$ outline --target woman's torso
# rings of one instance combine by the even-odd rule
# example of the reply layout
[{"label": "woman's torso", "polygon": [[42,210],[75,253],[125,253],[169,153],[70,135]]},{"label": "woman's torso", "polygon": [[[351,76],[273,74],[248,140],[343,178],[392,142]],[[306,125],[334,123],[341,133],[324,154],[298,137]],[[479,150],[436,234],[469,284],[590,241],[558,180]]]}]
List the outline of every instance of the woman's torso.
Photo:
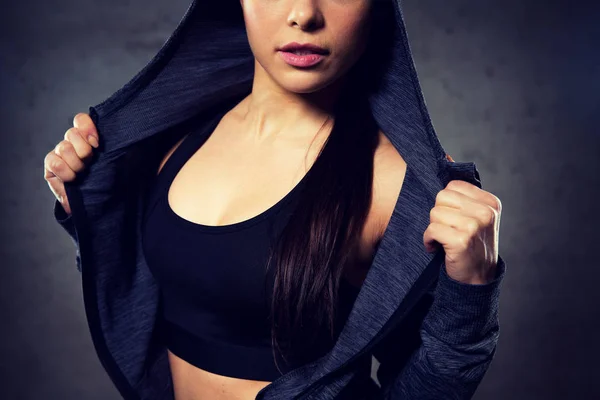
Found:
[{"label": "woman's torso", "polygon": [[[241,228],[250,228],[269,218],[275,218],[281,224],[287,218],[275,215],[280,211],[292,212],[306,175],[302,161],[306,148],[296,152],[266,147],[249,150],[231,119],[226,113],[223,119],[217,118],[205,139],[192,138],[195,132],[179,141],[164,157],[157,172],[159,183],[163,178],[165,186],[156,203],[152,204],[152,212],[161,211],[165,216],[169,214],[172,221],[183,224],[179,227],[219,232],[225,232]],[[217,374],[190,364],[169,350],[169,359],[176,398],[182,400],[199,398],[224,399],[252,399],[270,380],[243,379]],[[373,253],[376,225],[373,217],[367,219],[361,254],[363,261],[347,271],[347,278],[355,287],[345,284],[351,293],[347,301],[350,306],[367,271],[363,265],[369,265]],[[172,171],[164,170],[169,174],[163,177],[162,171],[170,158],[183,142],[175,164],[171,165]],[[308,153],[308,168],[312,165],[319,149],[318,145]]]}]

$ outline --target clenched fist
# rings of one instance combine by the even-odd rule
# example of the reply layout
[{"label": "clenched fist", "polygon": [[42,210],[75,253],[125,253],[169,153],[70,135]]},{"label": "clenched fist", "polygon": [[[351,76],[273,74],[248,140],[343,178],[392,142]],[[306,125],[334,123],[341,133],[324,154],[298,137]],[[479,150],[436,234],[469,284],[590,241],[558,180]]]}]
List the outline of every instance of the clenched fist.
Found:
[{"label": "clenched fist", "polygon": [[430,223],[423,235],[424,244],[428,252],[435,251],[436,247],[440,245],[444,247],[446,271],[448,276],[459,282],[470,284],[484,284],[492,281],[495,275],[498,258],[498,241],[501,212],[501,202],[496,196],[468,182],[460,180],[452,180],[437,194],[435,205],[430,212]]},{"label": "clenched fist", "polygon": [[78,113],[73,120],[73,127],[68,129],[65,133],[64,139],[57,144],[54,149],[45,156],[44,163],[44,177],[55,196],[61,204],[67,214],[72,214],[65,190],[64,183],[74,180],[79,172],[84,170],[86,166],[93,154],[93,148],[99,147],[99,136],[95,126],[88,114],[82,113]]}]

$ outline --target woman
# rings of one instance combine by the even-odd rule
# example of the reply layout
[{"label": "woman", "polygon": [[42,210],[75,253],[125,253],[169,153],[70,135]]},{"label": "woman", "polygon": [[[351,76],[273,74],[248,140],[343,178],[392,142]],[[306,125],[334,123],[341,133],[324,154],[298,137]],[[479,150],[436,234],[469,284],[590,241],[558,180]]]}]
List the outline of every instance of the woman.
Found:
[{"label": "woman", "polygon": [[[498,338],[497,303],[505,266],[498,254],[499,199],[482,188],[474,163],[454,163],[444,152],[427,117],[410,56],[399,7],[395,1],[355,0],[241,0],[239,4],[194,1],[176,30],[151,62],[120,90],[86,114],[78,114],[62,142],[45,157],[46,179],[57,198],[54,215],[78,245],[77,265],[82,273],[86,311],[94,344],[105,369],[124,398],[138,399],[437,398],[470,398],[491,362]],[[382,389],[370,379],[372,354],[381,362],[377,377]]]}]

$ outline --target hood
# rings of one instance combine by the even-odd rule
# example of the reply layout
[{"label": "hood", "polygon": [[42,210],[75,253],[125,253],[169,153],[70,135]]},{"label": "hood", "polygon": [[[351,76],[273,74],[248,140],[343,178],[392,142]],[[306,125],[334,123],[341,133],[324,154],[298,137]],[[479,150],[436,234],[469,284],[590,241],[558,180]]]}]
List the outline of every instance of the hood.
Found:
[{"label": "hood", "polygon": [[[478,172],[473,162],[453,162],[449,160],[436,135],[428,114],[411,55],[400,5],[396,0],[374,1],[375,22],[367,52],[367,95],[374,119],[408,164],[405,182],[389,224],[379,245],[373,263],[335,347],[320,361],[299,369],[263,389],[258,398],[266,398],[278,388],[286,387],[290,395],[306,382],[314,386],[328,374],[350,363],[370,350],[379,338],[410,310],[411,305],[434,283],[443,260],[443,250],[428,254],[422,243],[422,235],[429,222],[429,211],[434,206],[436,194],[452,179],[462,179],[481,187]],[[161,132],[221,105],[240,100],[250,92],[254,67],[254,59],[247,39],[241,8],[237,0],[194,0],[172,34],[146,66],[121,88],[104,101],[88,109],[102,139],[94,162],[80,180],[66,185],[80,241],[83,279],[91,294],[85,296],[86,308],[95,346],[106,368],[113,371],[113,381],[139,382],[140,376],[129,375],[111,355],[111,344],[107,334],[114,326],[107,327],[96,310],[97,276],[110,274],[97,264],[92,268],[94,244],[115,236],[114,226],[100,233],[94,221],[118,213],[112,210],[117,170],[105,169],[108,162],[127,158],[128,150]],[[115,274],[113,290],[122,293],[139,283],[140,274],[122,283]],[[411,215],[404,215],[406,209],[411,210]]]}]

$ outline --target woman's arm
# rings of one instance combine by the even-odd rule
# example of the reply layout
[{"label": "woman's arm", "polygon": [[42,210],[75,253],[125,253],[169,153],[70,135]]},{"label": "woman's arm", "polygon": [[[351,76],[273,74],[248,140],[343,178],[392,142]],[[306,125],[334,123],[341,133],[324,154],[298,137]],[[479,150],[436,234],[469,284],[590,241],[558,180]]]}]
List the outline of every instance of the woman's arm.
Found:
[{"label": "woman's arm", "polygon": [[[440,269],[439,281],[434,291],[434,299],[421,325],[420,332],[421,343],[411,355],[401,370],[389,375],[382,384],[382,398],[388,400],[440,400],[453,399],[460,400],[471,399],[488,368],[494,356],[499,336],[498,310],[500,287],[505,274],[506,265],[499,255],[495,279],[485,284],[467,284],[454,280],[447,275],[445,265]],[[390,369],[384,364],[393,362],[385,357],[391,350],[387,348],[380,348],[374,355],[381,362],[380,369]],[[404,343],[393,343],[401,347]]]}]

